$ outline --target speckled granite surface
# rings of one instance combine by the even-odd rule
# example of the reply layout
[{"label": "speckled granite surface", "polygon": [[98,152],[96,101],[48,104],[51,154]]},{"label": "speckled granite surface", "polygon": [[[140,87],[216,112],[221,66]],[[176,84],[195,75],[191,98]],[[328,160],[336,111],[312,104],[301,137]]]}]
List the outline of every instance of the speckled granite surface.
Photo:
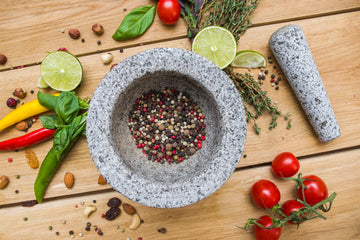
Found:
[{"label": "speckled granite surface", "polygon": [[300,27],[296,25],[289,25],[281,28],[272,34],[269,41],[270,47],[283,72],[294,91],[317,135],[322,142],[326,142],[335,139],[341,135],[340,129],[320,75],[304,34]]},{"label": "speckled granite surface", "polygon": [[[129,199],[148,206],[163,208],[169,208],[180,207],[192,204],[209,196],[222,186],[233,172],[241,157],[245,142],[246,134],[246,117],[240,95],[231,81],[224,72],[214,64],[203,57],[189,51],[173,48],[159,48],[145,51],[125,59],[109,72],[97,87],[90,104],[87,121],[87,140],[90,153],[97,168],[111,186]],[[148,161],[132,140],[130,132],[127,125],[129,112],[138,96],[151,89],[160,90],[166,87],[176,87],[181,91],[186,91],[201,107],[205,116],[206,130],[207,139],[203,142],[203,147],[188,159],[178,164],[160,164],[156,162]]]}]

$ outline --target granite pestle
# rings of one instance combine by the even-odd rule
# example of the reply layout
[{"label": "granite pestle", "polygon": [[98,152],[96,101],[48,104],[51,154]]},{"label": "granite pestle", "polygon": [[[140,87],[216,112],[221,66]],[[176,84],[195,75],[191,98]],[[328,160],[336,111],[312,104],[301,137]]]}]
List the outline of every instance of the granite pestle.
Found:
[{"label": "granite pestle", "polygon": [[270,49],[280,66],[309,120],[314,130],[321,142],[327,142],[333,140],[341,135],[340,128],[337,121],[332,107],[323,83],[317,67],[302,29],[296,25],[288,25],[280,28],[272,34],[269,40]]}]

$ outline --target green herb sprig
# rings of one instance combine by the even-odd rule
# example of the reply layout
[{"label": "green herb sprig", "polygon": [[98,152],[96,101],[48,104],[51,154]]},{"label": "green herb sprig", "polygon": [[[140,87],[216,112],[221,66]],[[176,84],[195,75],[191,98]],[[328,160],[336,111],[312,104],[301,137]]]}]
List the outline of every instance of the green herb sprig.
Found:
[{"label": "green herb sprig", "polygon": [[[223,27],[229,30],[234,36],[237,42],[251,24],[251,16],[253,12],[259,4],[261,0],[224,0],[220,1],[214,0],[179,0],[181,7],[182,16],[188,25],[188,36],[191,40],[198,31],[207,26],[215,25]],[[263,115],[264,111],[270,113],[271,117],[271,121],[269,125],[270,130],[274,129],[277,125],[277,120],[282,115],[287,122],[287,129],[291,128],[292,119],[289,113],[284,114],[274,105],[269,96],[267,96],[267,92],[262,90],[260,84],[249,74],[235,73],[232,68],[229,67],[224,70],[233,81],[241,96],[244,102],[247,120],[254,122],[254,129],[256,134],[260,134],[261,129],[256,121],[258,117]],[[253,111],[249,110],[251,106],[254,110]]]},{"label": "green herb sprig", "polygon": [[[270,130],[274,129],[277,125],[277,121],[278,117],[283,116],[286,121],[288,121],[287,129],[290,129],[292,120],[289,113],[284,115],[278,108],[278,107],[274,105],[269,96],[267,96],[267,92],[262,90],[260,84],[248,73],[243,74],[239,73],[235,73],[229,68],[224,70],[233,81],[240,94],[242,98],[245,103],[245,109],[248,122],[250,120],[254,121],[254,129],[256,134],[260,134],[261,129],[256,121],[259,116],[262,116],[264,111],[269,112],[271,115],[272,119],[269,125]],[[247,105],[251,105],[254,109],[254,113],[251,111]]]},{"label": "green herb sprig", "polygon": [[199,22],[198,28],[201,29],[207,26],[216,25],[223,27],[229,30],[234,36],[237,41],[239,40],[241,35],[246,31],[249,26],[251,26],[251,15],[258,5],[261,0],[225,0],[221,1],[213,0],[205,0],[203,9],[200,11],[198,23]]}]

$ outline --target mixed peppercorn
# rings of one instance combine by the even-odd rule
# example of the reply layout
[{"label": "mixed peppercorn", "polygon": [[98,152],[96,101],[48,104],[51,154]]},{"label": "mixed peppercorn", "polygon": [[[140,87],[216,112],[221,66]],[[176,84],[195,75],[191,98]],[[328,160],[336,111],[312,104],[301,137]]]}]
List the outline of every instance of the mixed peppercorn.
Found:
[{"label": "mixed peppercorn", "polygon": [[188,94],[181,92],[176,89],[171,89],[167,88],[160,91],[156,91],[152,90],[141,95],[136,101],[129,115],[129,121],[128,125],[134,141],[137,145],[137,148],[141,148],[150,161],[162,163],[166,162],[171,163],[179,163],[193,155],[202,147],[202,143],[206,138],[205,127],[206,129],[205,118],[201,109],[196,102],[192,100]]}]

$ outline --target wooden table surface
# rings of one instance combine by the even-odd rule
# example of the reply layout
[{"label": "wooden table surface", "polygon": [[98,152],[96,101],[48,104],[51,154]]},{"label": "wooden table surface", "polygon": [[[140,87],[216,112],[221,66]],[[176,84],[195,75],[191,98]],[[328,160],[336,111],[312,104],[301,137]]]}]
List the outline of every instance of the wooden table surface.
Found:
[{"label": "wooden table surface", "polygon": [[[330,193],[338,193],[331,211],[325,214],[328,220],[316,219],[302,224],[297,231],[296,226],[285,225],[281,239],[360,239],[360,160],[360,80],[360,0],[262,0],[254,13],[252,20],[253,24],[239,40],[238,50],[252,49],[271,57],[268,41],[271,34],[280,27],[291,23],[297,24],[303,29],[316,62],[342,132],[340,137],[328,143],[320,143],[291,89],[285,80],[280,82],[280,89],[276,91],[268,79],[262,86],[283,112],[290,112],[293,119],[291,129],[287,130],[285,121],[280,119],[276,130],[266,130],[270,117],[266,115],[257,120],[262,128],[261,135],[254,134],[253,124],[249,124],[244,153],[236,170],[222,187],[208,198],[190,206],[174,209],[156,209],[137,204],[114,191],[110,185],[98,185],[97,180],[99,174],[91,158],[84,138],[77,143],[56,173],[46,193],[44,202],[29,208],[21,206],[21,202],[34,199],[33,184],[39,169],[31,169],[26,162],[24,151],[0,153],[0,175],[8,175],[10,184],[0,192],[0,239],[70,239],[69,231],[73,230],[75,239],[147,239],[254,239],[253,235],[236,227],[243,226],[248,218],[264,215],[264,211],[254,206],[249,195],[252,184],[260,179],[268,179],[277,184],[282,194],[280,203],[295,197],[294,183],[275,178],[271,172],[271,162],[276,155],[285,151],[293,152],[300,161],[300,173],[318,175],[326,182]],[[0,68],[0,119],[12,110],[4,104],[17,86],[26,89],[28,93],[24,101],[28,102],[36,97],[30,90],[37,92],[37,82],[40,75],[39,64],[48,52],[64,47],[79,57],[84,69],[84,77],[81,85],[76,91],[79,96],[91,96],[99,83],[111,67],[101,62],[101,52],[111,52],[114,57],[113,63],[117,63],[128,57],[147,49],[162,47],[190,48],[191,43],[186,37],[186,23],[181,19],[175,26],[164,26],[156,15],[153,24],[143,36],[122,42],[114,41],[111,37],[125,15],[136,7],[156,3],[152,0],[134,1],[117,0],[97,1],[93,0],[61,1],[39,0],[18,1],[2,0],[0,10],[0,53],[7,55],[8,62]],[[137,230],[128,230],[132,218],[124,213],[114,221],[106,221],[100,216],[107,210],[106,201],[113,196],[135,206],[144,222]],[[50,148],[52,140],[31,147],[41,162]],[[11,127],[0,133],[0,141],[25,134]],[[74,187],[70,190],[64,186],[63,177],[66,172],[72,172],[75,177]],[[90,29],[95,22],[104,25],[105,33],[97,37]],[[84,41],[71,39],[66,32],[72,28],[78,28]],[[97,209],[89,218],[83,217],[83,207],[88,204],[96,205]],[[98,236],[94,230],[85,231],[85,226],[88,221],[102,229],[104,236]],[[30,129],[34,130],[42,126],[38,120]],[[274,63],[267,67],[270,73],[274,72]],[[167,233],[158,233],[159,228],[167,228]]]}]

